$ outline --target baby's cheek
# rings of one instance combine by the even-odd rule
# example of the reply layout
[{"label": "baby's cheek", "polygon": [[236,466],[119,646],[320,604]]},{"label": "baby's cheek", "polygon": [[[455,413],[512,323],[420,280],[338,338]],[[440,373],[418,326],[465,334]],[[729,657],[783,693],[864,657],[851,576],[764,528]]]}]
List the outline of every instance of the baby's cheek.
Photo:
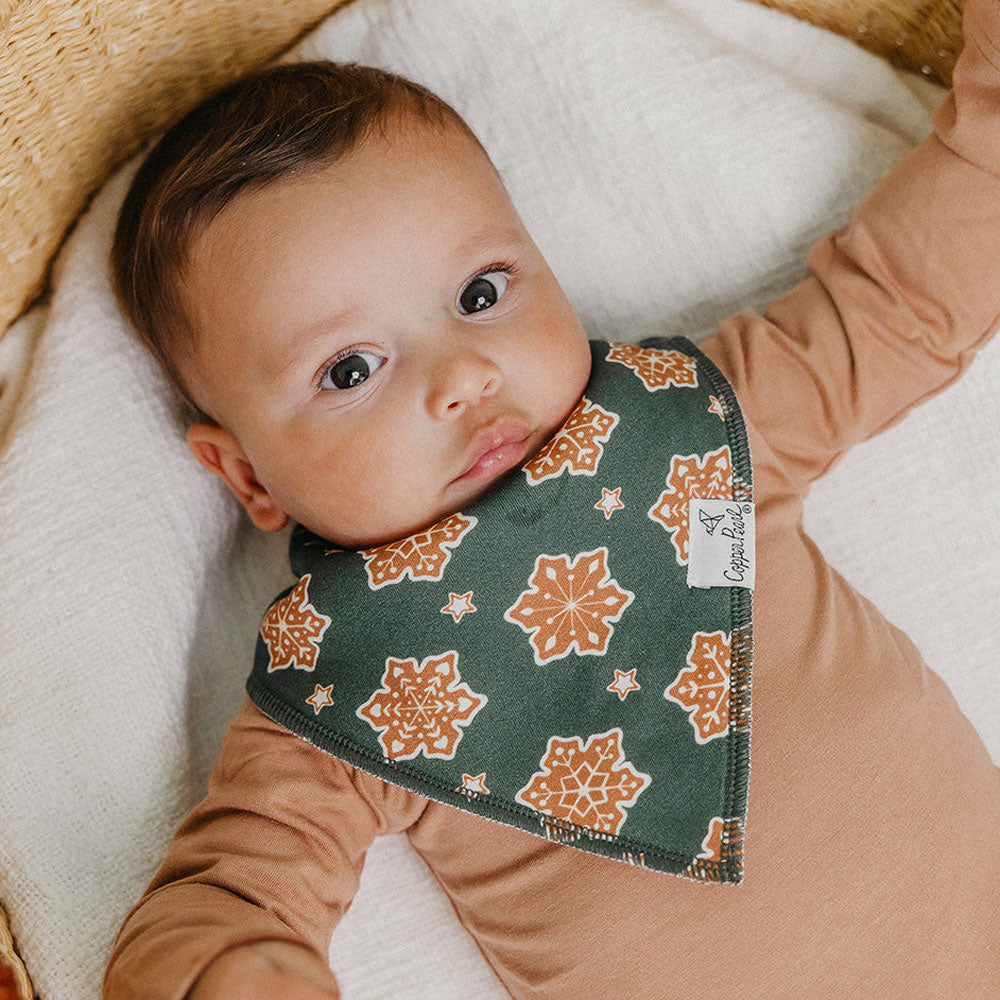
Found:
[{"label": "baby's cheek", "polygon": [[547,363],[539,368],[545,376],[547,391],[563,406],[569,400],[576,401],[582,393],[590,375],[591,355],[586,333],[576,317],[567,307],[567,311],[553,313],[544,329],[548,358]]}]

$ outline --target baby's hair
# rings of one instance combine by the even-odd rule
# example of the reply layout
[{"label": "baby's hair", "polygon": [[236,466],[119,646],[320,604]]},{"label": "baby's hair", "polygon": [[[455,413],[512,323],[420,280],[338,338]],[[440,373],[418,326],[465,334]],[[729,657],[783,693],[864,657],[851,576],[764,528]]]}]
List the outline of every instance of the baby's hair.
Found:
[{"label": "baby's hair", "polygon": [[242,190],[259,188],[294,171],[337,161],[378,129],[384,135],[390,123],[410,120],[440,126],[456,126],[479,144],[470,128],[450,105],[426,88],[395,74],[359,64],[316,61],[273,66],[237,80],[186,114],[154,146],[135,175],[119,215],[111,256],[114,291],[126,316],[176,387],[192,402],[176,360],[179,347],[192,348],[195,336],[179,293],[191,240]]}]

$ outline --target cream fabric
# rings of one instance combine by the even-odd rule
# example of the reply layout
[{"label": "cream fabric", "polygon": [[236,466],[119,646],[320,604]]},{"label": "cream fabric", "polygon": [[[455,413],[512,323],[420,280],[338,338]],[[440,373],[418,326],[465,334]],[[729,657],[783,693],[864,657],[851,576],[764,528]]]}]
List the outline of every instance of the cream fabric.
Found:
[{"label": "cream fabric", "polygon": [[[7,694],[0,709],[0,892],[37,990],[47,1000],[94,997],[114,933],[161,859],[170,832],[199,796],[225,724],[241,701],[260,612],[288,579],[284,536],[260,536],[185,451],[181,407],[123,326],[110,293],[105,258],[131,166],[103,189],[61,256],[51,308],[40,321],[38,348],[10,365],[26,371],[0,459],[0,669]],[[929,131],[928,114],[944,94],[813,26],[739,0],[596,0],[583,6],[568,0],[479,0],[474,18],[461,0],[355,1],[312,34],[295,53],[376,63],[413,76],[456,104],[491,152],[522,215],[592,336],[633,340],[665,332],[700,337],[738,308],[762,305],[803,277],[805,253],[818,234],[841,225],[872,183]],[[1000,350],[994,342],[962,381],[888,432],[856,449],[815,486],[806,504],[806,528],[841,572],[913,638],[1000,760],[1000,688],[973,667],[991,662],[987,640],[1000,593],[1000,567],[984,553],[1000,550],[1000,527],[988,515],[1000,481],[997,385]],[[347,1000],[505,995],[420,861],[394,836],[371,849],[360,894],[334,936],[335,969]]]}]

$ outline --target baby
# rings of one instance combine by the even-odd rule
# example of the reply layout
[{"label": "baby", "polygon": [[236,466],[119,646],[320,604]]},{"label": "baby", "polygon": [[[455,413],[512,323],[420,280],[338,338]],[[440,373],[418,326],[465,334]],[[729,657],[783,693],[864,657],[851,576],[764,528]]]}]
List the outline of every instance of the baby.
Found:
[{"label": "baby", "polygon": [[[802,500],[812,483],[853,444],[885,428],[958,376],[991,335],[1000,312],[1000,175],[1000,72],[985,54],[1000,52],[1000,4],[969,0],[954,91],[934,116],[935,132],[873,190],[843,232],[820,239],[809,257],[811,275],[762,314],[742,311],[699,345],[698,372],[721,371],[739,406],[719,404],[718,421],[744,419],[752,463],[757,542],[754,590],[753,788],[748,815],[746,881],[725,890],[615,862],[451,807],[320,749],[248,701],[227,734],[205,799],[178,830],[161,871],[122,927],[105,979],[105,998],[338,997],[326,960],[330,933],[355,893],[365,852],[376,835],[406,831],[504,985],[515,997],[990,997],[1000,985],[1000,894],[991,875],[1000,865],[1000,774],[947,690],[908,640],[828,566],[802,529]],[[275,532],[292,519],[335,552],[371,553],[497,497],[545,452],[589,394],[599,354],[522,223],[486,153],[453,109],[422,88],[374,69],[307,64],[277,68],[240,82],[188,116],[149,154],[123,207],[114,249],[115,284],[125,312],[199,416],[187,433],[192,454],[230,489],[259,528]],[[612,524],[617,496],[597,516]]]}]

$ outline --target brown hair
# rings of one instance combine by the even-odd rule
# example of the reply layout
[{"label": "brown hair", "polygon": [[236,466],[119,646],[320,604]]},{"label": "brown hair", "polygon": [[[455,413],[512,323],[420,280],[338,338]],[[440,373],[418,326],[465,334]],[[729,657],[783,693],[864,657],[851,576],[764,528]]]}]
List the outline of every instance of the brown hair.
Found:
[{"label": "brown hair", "polygon": [[436,125],[456,125],[478,143],[476,137],[454,109],[426,88],[395,74],[356,64],[315,61],[275,66],[241,78],[189,112],[158,140],[134,177],[119,216],[111,256],[114,289],[121,308],[173,383],[191,400],[175,359],[179,340],[192,347],[194,334],[186,317],[179,291],[188,249],[194,236],[245,188],[259,188],[295,170],[335,161],[394,119],[407,116]]}]

